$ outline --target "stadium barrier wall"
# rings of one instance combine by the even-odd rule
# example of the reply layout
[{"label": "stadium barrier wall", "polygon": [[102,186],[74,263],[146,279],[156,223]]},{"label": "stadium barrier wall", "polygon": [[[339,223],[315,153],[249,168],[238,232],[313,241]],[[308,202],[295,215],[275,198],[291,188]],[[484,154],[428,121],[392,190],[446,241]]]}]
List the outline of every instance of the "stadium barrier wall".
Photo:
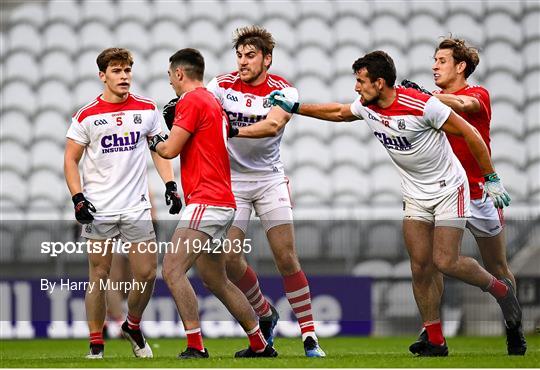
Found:
[{"label": "stadium barrier wall", "polygon": [[[0,280],[0,338],[83,338],[88,336],[84,303],[85,287],[83,279],[61,279]],[[372,329],[371,292],[372,279],[365,277],[337,276],[316,276],[310,278],[313,310],[316,320],[317,334],[321,337],[328,337],[340,335],[369,335]],[[148,337],[185,337],[185,333],[177,312],[175,304],[164,281],[157,279],[153,296],[145,312],[143,319],[143,329]],[[206,289],[199,278],[191,278],[199,303],[203,334],[207,337],[231,337],[244,335],[242,328],[234,321],[221,302]],[[278,335],[286,337],[300,336],[300,332],[297,323],[292,320],[294,316],[283,290],[282,279],[277,277],[260,277],[260,284],[269,299],[280,313],[281,319],[276,329]]]}]

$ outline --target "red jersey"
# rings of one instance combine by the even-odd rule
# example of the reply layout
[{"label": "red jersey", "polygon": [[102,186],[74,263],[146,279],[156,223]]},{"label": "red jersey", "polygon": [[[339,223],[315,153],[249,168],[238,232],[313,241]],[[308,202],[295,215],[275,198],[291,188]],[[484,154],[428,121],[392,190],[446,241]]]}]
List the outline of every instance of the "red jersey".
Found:
[{"label": "red jersey", "polygon": [[[487,146],[491,155],[490,140],[490,130],[491,108],[489,92],[483,86],[465,86],[464,88],[453,93],[455,95],[461,95],[470,96],[476,98],[480,105],[480,111],[473,113],[459,113],[459,115],[476,128],[479,132]],[[446,135],[454,152],[460,161],[466,172],[469,182],[471,199],[481,199],[483,191],[480,185],[484,183],[483,175],[477,162],[467,145],[465,141],[462,137],[451,135]]]},{"label": "red jersey", "polygon": [[181,181],[186,204],[198,203],[214,206],[236,208],[235,199],[231,189],[231,181],[229,157],[226,146],[228,127],[228,120],[218,100],[208,91],[203,86],[186,93],[178,100],[175,111],[175,119],[173,124],[186,130],[191,134],[181,153]]}]

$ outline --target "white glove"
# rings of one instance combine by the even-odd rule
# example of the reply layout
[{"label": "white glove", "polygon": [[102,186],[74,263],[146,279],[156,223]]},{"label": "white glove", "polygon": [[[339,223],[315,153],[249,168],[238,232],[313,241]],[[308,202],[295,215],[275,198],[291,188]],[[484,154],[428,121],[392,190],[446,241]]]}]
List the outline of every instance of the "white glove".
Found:
[{"label": "white glove", "polygon": [[496,208],[503,208],[510,205],[511,199],[508,193],[505,189],[500,179],[496,173],[490,173],[492,174],[485,175],[484,178],[485,181],[483,189],[483,201],[485,202],[488,196],[492,199],[494,204]]}]

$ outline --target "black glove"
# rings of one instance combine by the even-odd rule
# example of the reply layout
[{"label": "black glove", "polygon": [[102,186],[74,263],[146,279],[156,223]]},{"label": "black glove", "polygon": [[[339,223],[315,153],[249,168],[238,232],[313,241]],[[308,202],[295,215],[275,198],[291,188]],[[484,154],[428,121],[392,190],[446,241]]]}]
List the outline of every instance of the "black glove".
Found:
[{"label": "black glove", "polygon": [[169,135],[165,135],[159,134],[154,136],[148,141],[149,149],[155,152],[156,152],[156,148],[158,144],[167,140],[168,136]]},{"label": "black glove", "polygon": [[82,224],[88,224],[93,222],[94,218],[90,211],[96,212],[96,210],[92,203],[88,201],[82,193],[76,193],[72,198],[74,205],[75,211],[75,215],[78,222]]},{"label": "black glove", "polygon": [[171,214],[178,214],[182,207],[182,203],[179,195],[177,191],[177,185],[175,181],[170,181],[165,184],[166,188],[165,197],[166,201],[166,205],[171,205],[169,212]]},{"label": "black glove", "polygon": [[239,133],[239,129],[234,127],[233,126],[233,125],[229,123],[228,132],[228,138],[232,138],[238,135]]},{"label": "black glove", "polygon": [[424,88],[420,86],[416,83],[412,81],[405,79],[403,81],[402,79],[401,86],[402,86],[406,88],[412,88],[416,90],[431,96],[432,95],[434,95],[431,92]]},{"label": "black glove", "polygon": [[175,116],[175,112],[176,104],[177,103],[179,98],[177,97],[168,102],[163,108],[163,109],[162,113],[166,124],[169,130],[173,129],[172,128]]}]

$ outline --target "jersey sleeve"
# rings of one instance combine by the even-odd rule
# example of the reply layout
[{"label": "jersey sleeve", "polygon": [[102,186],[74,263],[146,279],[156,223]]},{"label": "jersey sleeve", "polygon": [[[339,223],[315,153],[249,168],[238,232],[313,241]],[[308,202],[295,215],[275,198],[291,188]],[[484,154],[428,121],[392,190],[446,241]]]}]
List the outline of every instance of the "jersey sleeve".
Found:
[{"label": "jersey sleeve", "polygon": [[197,130],[199,122],[199,117],[200,113],[199,111],[199,107],[195,99],[191,99],[187,96],[177,102],[175,113],[175,118],[172,126],[177,126],[182,128],[186,130],[191,133],[193,133]]},{"label": "jersey sleeve", "polygon": [[223,106],[223,97],[221,93],[221,89],[218,84],[217,79],[217,77],[215,77],[207,84],[206,89],[212,93],[220,102]]},{"label": "jersey sleeve", "polygon": [[363,115],[364,111],[364,109],[362,103],[360,102],[360,98],[358,98],[352,103],[351,103],[350,107],[352,114],[360,119],[364,119]]},{"label": "jersey sleeve", "polygon": [[449,116],[452,111],[452,109],[444,104],[438,99],[432,96],[426,101],[423,113],[423,117],[427,125],[436,129],[440,129],[447,120]]},{"label": "jersey sleeve", "polygon": [[66,137],[71,139],[84,146],[89,145],[90,141],[89,135],[83,123],[81,123],[74,118],[72,118],[71,124],[67,132]]},{"label": "jersey sleeve", "polygon": [[150,128],[150,129],[147,136],[153,136],[157,135],[162,132],[162,125],[163,117],[162,115],[157,108],[153,110],[152,121]]}]

